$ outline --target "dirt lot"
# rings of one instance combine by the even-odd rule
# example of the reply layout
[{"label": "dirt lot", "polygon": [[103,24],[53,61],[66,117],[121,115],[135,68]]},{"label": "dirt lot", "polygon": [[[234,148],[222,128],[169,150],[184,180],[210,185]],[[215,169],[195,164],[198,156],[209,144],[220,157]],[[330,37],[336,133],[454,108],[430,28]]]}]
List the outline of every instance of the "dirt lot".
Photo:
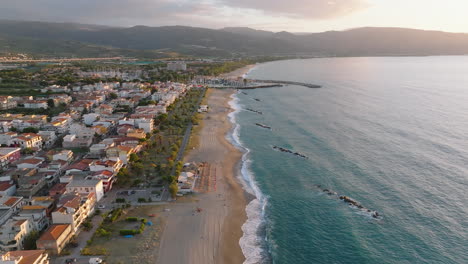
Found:
[{"label": "dirt lot", "polygon": [[[156,262],[161,233],[165,223],[165,219],[161,214],[163,211],[163,206],[141,206],[133,208],[127,209],[116,222],[106,225],[106,229],[113,233],[109,238],[96,236],[88,250],[95,251],[105,250],[107,254],[106,263],[114,264],[127,263],[152,264]],[[140,222],[128,222],[124,220],[128,217],[133,217],[144,218],[152,222],[152,226],[147,225],[142,234],[138,234],[131,238],[125,238],[119,235],[119,230],[124,229],[138,229]],[[148,216],[154,213],[154,217]]]}]

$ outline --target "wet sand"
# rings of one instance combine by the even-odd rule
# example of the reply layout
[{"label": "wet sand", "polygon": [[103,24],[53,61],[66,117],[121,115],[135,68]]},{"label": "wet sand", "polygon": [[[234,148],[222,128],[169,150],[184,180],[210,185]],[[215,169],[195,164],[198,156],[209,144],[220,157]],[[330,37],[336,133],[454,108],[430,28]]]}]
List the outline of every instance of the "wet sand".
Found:
[{"label": "wet sand", "polygon": [[[242,233],[241,227],[246,219],[245,208],[251,197],[243,190],[237,178],[240,173],[240,162],[242,153],[231,144],[225,137],[232,127],[227,116],[232,110],[229,105],[230,97],[235,91],[231,89],[220,90],[214,89],[209,93],[208,102],[210,111],[204,115],[202,128],[199,133],[199,145],[185,157],[184,162],[207,162],[211,164],[210,192],[197,194],[180,199],[170,206],[171,211],[166,213],[167,219],[160,246],[158,263],[164,264],[181,263],[208,264],[213,263],[240,264],[244,262],[245,258],[242,253],[239,243]],[[249,70],[245,68],[235,74],[244,73]],[[197,212],[196,208],[201,208],[202,212]]]}]

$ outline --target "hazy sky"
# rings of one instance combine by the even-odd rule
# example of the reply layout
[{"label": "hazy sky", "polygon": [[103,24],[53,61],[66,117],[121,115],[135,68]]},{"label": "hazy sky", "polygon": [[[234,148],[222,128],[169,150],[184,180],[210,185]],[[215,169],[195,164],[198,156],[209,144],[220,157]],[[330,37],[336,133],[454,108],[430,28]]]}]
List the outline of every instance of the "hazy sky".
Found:
[{"label": "hazy sky", "polygon": [[453,32],[468,32],[468,0],[0,0],[0,19],[31,20],[63,22],[77,22],[84,23],[122,26],[145,25],[151,26],[172,25],[185,25],[218,28],[229,26],[243,26],[276,31],[284,30],[298,32],[316,32],[330,30],[339,30],[365,26],[384,26],[442,30]]}]

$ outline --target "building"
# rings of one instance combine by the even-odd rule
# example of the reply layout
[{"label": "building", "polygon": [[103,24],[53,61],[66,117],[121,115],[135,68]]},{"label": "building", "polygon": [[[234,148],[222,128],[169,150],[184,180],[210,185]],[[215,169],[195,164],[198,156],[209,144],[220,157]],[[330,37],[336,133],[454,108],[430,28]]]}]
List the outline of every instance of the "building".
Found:
[{"label": "building", "polygon": [[53,225],[37,240],[36,244],[38,249],[46,250],[46,251],[56,255],[60,254],[60,253],[66,245],[71,239],[74,234],[70,224],[56,224],[58,225]]},{"label": "building", "polygon": [[22,149],[29,148],[37,150],[40,150],[42,147],[42,139],[40,135],[33,133],[26,133],[20,135],[16,137],[11,140],[12,144],[21,148]]},{"label": "building", "polygon": [[44,161],[44,159],[42,158],[28,158],[17,162],[17,164],[16,164],[18,169],[32,169],[39,168],[39,167]]},{"label": "building", "polygon": [[10,146],[12,144],[12,140],[19,135],[15,132],[5,132],[0,134],[0,144],[3,145]]},{"label": "building", "polygon": [[193,192],[196,180],[194,174],[190,172],[183,172],[179,175],[178,180],[178,192],[181,193],[186,194],[184,193],[189,193]]},{"label": "building", "polygon": [[77,193],[65,193],[60,199],[57,205],[58,208],[52,214],[52,222],[55,224],[70,224],[73,231],[76,233],[78,229],[81,225],[94,211],[96,200],[94,193],[80,195]]},{"label": "building", "polygon": [[1,197],[8,196],[13,196],[16,192],[16,186],[13,181],[1,181],[0,184],[0,195]]},{"label": "building", "polygon": [[106,151],[106,156],[109,158],[116,158],[120,159],[123,163],[124,164],[128,164],[129,160],[131,154],[136,152],[136,150],[135,148],[131,146],[126,146],[120,145],[110,148],[109,147]]},{"label": "building", "polygon": [[0,96],[0,110],[5,110],[15,108],[17,107],[17,102],[13,100],[13,97],[11,96]]},{"label": "building", "polygon": [[104,190],[105,193],[111,190],[115,181],[116,181],[115,173],[112,172],[107,170],[101,170],[103,171],[98,171],[92,172],[88,177],[87,175],[87,179],[91,179],[100,180],[103,182],[103,186]]},{"label": "building", "polygon": [[128,137],[132,137],[140,139],[146,138],[146,132],[142,129],[129,129],[127,132],[126,136]]},{"label": "building", "polygon": [[72,161],[73,157],[73,152],[69,150],[62,150],[52,155],[52,160],[56,161],[57,160],[65,161],[68,162]]},{"label": "building", "polygon": [[88,114],[84,114],[83,117],[83,123],[86,125],[92,125],[93,123],[94,122],[99,119],[100,115],[96,113],[90,113]]},{"label": "building", "polygon": [[56,134],[55,131],[39,131],[38,134],[41,138],[43,143],[43,147],[48,148],[52,147],[55,144],[57,140],[58,139]]},{"label": "building", "polygon": [[48,107],[47,101],[43,100],[28,100],[23,102],[24,108],[37,109],[47,109]]},{"label": "building", "polygon": [[119,159],[118,158],[114,160],[110,159],[106,160],[97,160],[92,162],[89,167],[91,172],[92,171],[95,172],[95,171],[99,171],[106,170],[116,173],[122,168],[123,164],[123,162]]},{"label": "building", "polygon": [[187,66],[185,62],[169,62],[167,65],[167,70],[172,71],[185,71],[187,70]]},{"label": "building", "polygon": [[32,225],[28,219],[13,219],[11,218],[4,224],[0,228],[0,248],[2,251],[6,251],[23,250],[23,243],[24,239],[33,229]]},{"label": "building", "polygon": [[29,219],[34,230],[41,231],[48,227],[49,225],[49,219],[47,216],[47,209],[45,206],[39,205],[24,205],[21,210],[15,218],[18,219]]},{"label": "building", "polygon": [[21,148],[16,148],[0,147],[0,168],[4,169],[5,168],[10,164],[19,160],[21,156],[20,153]]},{"label": "building", "polygon": [[0,198],[0,225],[4,224],[13,214],[15,214],[20,211],[21,207],[25,204],[23,197],[18,197],[14,196],[8,197],[10,196],[5,196]]},{"label": "building", "polygon": [[96,201],[100,201],[104,195],[104,189],[102,180],[96,179],[72,179],[70,183],[67,185],[66,190],[67,193],[71,193],[75,192],[79,194],[84,194],[89,195],[87,194],[93,193],[96,198]]},{"label": "building", "polygon": [[12,251],[4,253],[0,258],[0,264],[49,264],[49,260],[48,255],[45,250],[27,250],[25,251]]}]

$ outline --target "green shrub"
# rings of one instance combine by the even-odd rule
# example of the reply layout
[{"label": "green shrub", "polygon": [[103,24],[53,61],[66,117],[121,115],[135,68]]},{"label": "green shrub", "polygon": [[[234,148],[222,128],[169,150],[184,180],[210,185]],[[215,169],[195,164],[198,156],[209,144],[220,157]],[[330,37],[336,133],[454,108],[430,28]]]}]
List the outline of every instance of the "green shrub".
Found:
[{"label": "green shrub", "polygon": [[128,217],[127,216],[126,221],[131,222],[137,222],[138,220],[138,218],[136,217]]},{"label": "green shrub", "polygon": [[138,202],[140,203],[144,203],[147,202],[145,198],[138,198]]},{"label": "green shrub", "polygon": [[126,202],[125,198],[116,198],[115,202],[116,200],[116,203],[125,203]]}]

